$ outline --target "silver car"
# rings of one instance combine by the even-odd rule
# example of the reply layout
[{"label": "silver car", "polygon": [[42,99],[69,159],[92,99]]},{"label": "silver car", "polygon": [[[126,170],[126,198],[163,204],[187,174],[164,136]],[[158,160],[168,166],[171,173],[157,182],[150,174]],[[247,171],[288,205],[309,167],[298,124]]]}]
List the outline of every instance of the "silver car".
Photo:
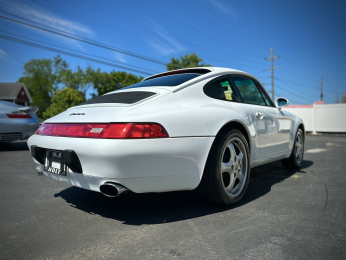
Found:
[{"label": "silver car", "polygon": [[33,135],[36,131],[40,125],[40,119],[34,114],[38,111],[38,107],[28,107],[22,106],[5,101],[0,101],[0,142],[9,142],[13,141],[26,139]]}]

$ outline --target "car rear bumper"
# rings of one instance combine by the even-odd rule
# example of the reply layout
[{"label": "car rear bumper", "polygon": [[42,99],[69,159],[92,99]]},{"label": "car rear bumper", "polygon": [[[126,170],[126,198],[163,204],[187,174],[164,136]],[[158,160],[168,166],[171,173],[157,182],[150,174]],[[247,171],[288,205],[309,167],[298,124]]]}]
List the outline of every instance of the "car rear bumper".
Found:
[{"label": "car rear bumper", "polygon": [[[99,187],[105,182],[115,182],[121,184],[130,190],[137,193],[152,192],[161,192],[179,190],[191,190],[197,187],[201,179],[208,154],[213,141],[215,137],[196,137],[132,140],[79,138],[57,137],[34,135],[28,139],[28,145],[31,149],[32,145],[52,150],[65,150],[67,149],[75,151],[80,161],[83,173],[75,173],[70,170],[66,176],[57,175],[43,170],[44,174],[50,177],[75,186],[99,192]],[[40,164],[36,159],[35,161],[39,166]]]},{"label": "car rear bumper", "polygon": [[33,135],[39,127],[41,125],[39,121],[35,119],[31,118],[29,119],[12,119],[2,120],[0,123],[0,141],[7,142],[26,139]]}]

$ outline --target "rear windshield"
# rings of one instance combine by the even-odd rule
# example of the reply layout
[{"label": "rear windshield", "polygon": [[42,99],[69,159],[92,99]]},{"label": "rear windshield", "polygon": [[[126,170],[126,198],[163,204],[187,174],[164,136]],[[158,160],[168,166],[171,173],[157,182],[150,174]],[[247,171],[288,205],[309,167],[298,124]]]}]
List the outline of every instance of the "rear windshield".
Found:
[{"label": "rear windshield", "polygon": [[201,74],[193,73],[189,73],[185,74],[179,74],[167,76],[156,78],[151,79],[129,86],[121,89],[139,88],[142,87],[163,86],[167,86],[172,87],[177,86],[187,81],[197,77],[202,75]]}]

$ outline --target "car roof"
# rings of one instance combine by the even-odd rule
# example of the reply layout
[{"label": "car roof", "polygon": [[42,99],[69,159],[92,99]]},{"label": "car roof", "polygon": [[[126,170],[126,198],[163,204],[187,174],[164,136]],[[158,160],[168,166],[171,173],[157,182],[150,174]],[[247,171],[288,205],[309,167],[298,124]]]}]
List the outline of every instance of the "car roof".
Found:
[{"label": "car roof", "polygon": [[207,74],[208,74],[208,76],[212,74],[217,74],[221,72],[235,72],[246,73],[241,71],[233,69],[220,67],[194,67],[192,68],[187,68],[175,70],[168,71],[152,75],[148,77],[143,79],[142,81],[144,81],[155,78],[162,77],[170,75],[180,74],[191,73],[197,73],[202,75]]},{"label": "car roof", "polygon": [[205,70],[206,72],[202,72],[200,76],[197,77],[187,81],[179,85],[173,87],[169,87],[169,91],[176,92],[200,81],[205,79],[230,73],[231,74],[240,74],[256,78],[250,74],[247,73],[239,70],[229,68],[217,67],[195,67],[193,68],[189,68],[169,71],[153,75],[142,80],[143,81],[148,80],[154,78],[163,77],[176,74],[189,73],[197,73],[201,70]]},{"label": "car roof", "polygon": [[[255,77],[245,72],[238,70],[229,68],[217,67],[195,67],[193,68],[188,68],[159,73],[148,77],[143,79],[142,82],[148,80],[161,77],[164,77],[177,74],[194,73],[198,73],[201,75],[197,77],[182,83],[182,84],[175,86],[165,87],[167,86],[154,86],[151,88],[164,88],[174,93],[205,79],[212,78],[217,76],[221,76],[227,74],[241,74],[246,76]],[[136,88],[124,89],[120,89],[107,93],[107,94],[115,92],[132,91],[137,91],[140,87]],[[142,87],[147,90],[148,87]]]}]

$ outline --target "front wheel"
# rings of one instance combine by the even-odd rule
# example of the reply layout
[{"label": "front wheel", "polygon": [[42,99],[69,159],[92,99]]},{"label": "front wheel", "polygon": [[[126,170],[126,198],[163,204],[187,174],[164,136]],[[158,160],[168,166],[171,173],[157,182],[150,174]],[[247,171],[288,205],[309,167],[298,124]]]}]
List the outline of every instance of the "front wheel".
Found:
[{"label": "front wheel", "polygon": [[243,134],[239,130],[233,129],[227,133],[217,137],[211,149],[204,172],[201,184],[201,188],[202,192],[207,199],[212,202],[220,205],[227,206],[237,203],[244,195],[247,189],[250,177],[249,146]]},{"label": "front wheel", "polygon": [[289,169],[299,168],[301,165],[303,160],[304,154],[304,136],[303,131],[299,128],[298,128],[293,147],[292,152],[289,158],[282,160],[282,162],[283,166]]}]

